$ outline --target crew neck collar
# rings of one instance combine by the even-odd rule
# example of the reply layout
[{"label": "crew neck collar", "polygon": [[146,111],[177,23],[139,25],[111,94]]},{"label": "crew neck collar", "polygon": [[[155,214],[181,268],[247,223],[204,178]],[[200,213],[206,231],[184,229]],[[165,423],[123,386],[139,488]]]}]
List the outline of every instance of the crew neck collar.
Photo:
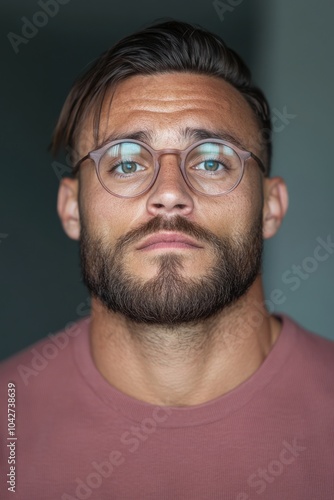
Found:
[{"label": "crew neck collar", "polygon": [[89,336],[90,317],[83,319],[79,324],[81,333],[75,339],[73,346],[74,361],[86,384],[103,405],[120,414],[130,421],[139,423],[148,418],[153,418],[157,413],[158,409],[164,408],[168,417],[158,424],[162,427],[186,427],[199,425],[216,421],[227,417],[245,405],[255,397],[257,393],[265,388],[277,374],[281,372],[281,368],[293,351],[292,347],[296,339],[296,325],[287,315],[276,315],[282,325],[280,334],[268,355],[258,369],[246,380],[235,388],[221,396],[203,404],[183,407],[160,407],[134,398],[123,393],[111,385],[106,380],[97,369],[91,356]]}]

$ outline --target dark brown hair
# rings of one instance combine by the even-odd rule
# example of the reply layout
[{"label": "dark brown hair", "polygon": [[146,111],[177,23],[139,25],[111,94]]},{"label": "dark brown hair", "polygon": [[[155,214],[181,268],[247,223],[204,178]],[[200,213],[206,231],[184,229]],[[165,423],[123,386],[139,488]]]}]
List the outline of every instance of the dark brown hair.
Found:
[{"label": "dark brown hair", "polygon": [[93,112],[94,120],[94,136],[97,143],[101,109],[107,92],[115,88],[117,83],[133,75],[146,75],[170,72],[190,72],[223,78],[241,93],[254,111],[259,123],[259,142],[265,147],[266,165],[269,172],[271,156],[271,123],[269,106],[263,92],[252,84],[251,73],[240,57],[231,49],[227,47],[220,37],[207,31],[203,28],[186,23],[173,20],[152,25],[121,40],[98,58],[86,73],[76,80],[65,102],[53,135],[51,147],[54,154],[62,147],[68,147],[71,151],[75,150],[75,142],[81,126],[87,116]]}]

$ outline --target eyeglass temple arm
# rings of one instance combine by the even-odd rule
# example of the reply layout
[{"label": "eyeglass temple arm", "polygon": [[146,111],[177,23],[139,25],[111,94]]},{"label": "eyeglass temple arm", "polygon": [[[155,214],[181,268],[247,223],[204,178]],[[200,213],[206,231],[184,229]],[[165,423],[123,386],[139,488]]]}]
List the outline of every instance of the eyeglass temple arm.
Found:
[{"label": "eyeglass temple arm", "polygon": [[255,160],[264,174],[267,175],[268,171],[267,173],[267,168],[265,167],[263,163],[255,154],[251,153],[250,152],[251,157]]},{"label": "eyeglass temple arm", "polygon": [[72,171],[72,175],[76,175],[82,163],[88,159],[90,159],[90,153],[89,153],[77,162],[74,166]]}]

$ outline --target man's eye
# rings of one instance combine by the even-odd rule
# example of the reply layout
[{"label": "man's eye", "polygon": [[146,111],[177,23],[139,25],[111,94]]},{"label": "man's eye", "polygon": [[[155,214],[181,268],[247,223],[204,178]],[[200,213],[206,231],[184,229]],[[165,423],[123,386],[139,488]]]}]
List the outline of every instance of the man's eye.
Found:
[{"label": "man's eye", "polygon": [[118,164],[113,170],[118,173],[122,173],[124,174],[131,173],[135,173],[144,169],[139,164],[133,161],[126,161]]},{"label": "man's eye", "polygon": [[222,163],[217,160],[205,160],[197,165],[196,168],[197,170],[214,171],[218,171],[224,169],[225,167]]}]

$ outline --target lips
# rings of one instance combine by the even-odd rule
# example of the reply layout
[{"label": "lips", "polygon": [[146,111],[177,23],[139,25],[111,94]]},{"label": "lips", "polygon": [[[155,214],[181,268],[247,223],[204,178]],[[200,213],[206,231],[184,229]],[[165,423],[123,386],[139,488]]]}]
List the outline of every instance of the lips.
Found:
[{"label": "lips", "polygon": [[172,233],[158,233],[151,236],[147,238],[141,243],[137,246],[137,250],[141,250],[149,247],[156,248],[166,246],[166,247],[170,246],[171,247],[175,246],[180,248],[185,247],[204,248],[197,241],[187,236],[180,233]]}]

